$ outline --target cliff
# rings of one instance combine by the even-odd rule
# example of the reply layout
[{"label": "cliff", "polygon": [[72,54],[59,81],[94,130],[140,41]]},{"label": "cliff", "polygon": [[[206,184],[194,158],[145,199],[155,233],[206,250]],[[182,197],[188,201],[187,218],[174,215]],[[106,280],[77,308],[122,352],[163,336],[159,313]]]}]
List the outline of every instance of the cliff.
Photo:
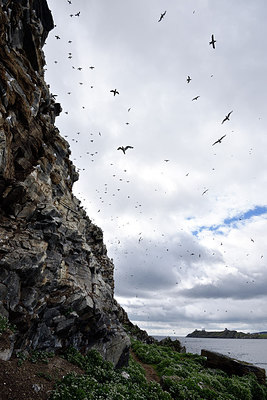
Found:
[{"label": "cliff", "polygon": [[0,313],[16,326],[16,332],[5,339],[8,348],[2,352],[7,360],[15,351],[32,349],[47,350],[62,350],[71,344],[83,352],[92,347],[98,349],[103,356],[117,365],[125,362],[129,349],[129,339],[119,321],[120,307],[114,299],[113,262],[108,258],[101,229],[92,223],[72,193],[73,184],[79,176],[69,158],[70,152],[69,145],[54,125],[56,116],[61,112],[60,104],[56,103],[45,81],[43,68],[45,63],[42,47],[49,31],[54,27],[52,16],[45,0],[0,0],[0,227]]}]

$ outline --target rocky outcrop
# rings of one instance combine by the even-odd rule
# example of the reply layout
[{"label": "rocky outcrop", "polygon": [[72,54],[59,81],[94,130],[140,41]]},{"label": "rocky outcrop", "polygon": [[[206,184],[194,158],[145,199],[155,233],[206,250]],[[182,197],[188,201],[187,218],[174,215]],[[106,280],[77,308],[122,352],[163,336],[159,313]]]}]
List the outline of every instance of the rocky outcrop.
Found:
[{"label": "rocky outcrop", "polygon": [[126,331],[132,338],[140,341],[147,344],[152,344],[161,343],[158,340],[151,336],[144,330],[140,329],[137,325],[135,325],[130,321],[128,316],[126,312],[123,308],[120,307],[119,310],[118,317],[123,326]]},{"label": "rocky outcrop", "polygon": [[185,337],[204,338],[212,338],[233,339],[257,339],[264,338],[264,335],[259,333],[248,333],[240,332],[233,330],[228,330],[226,327],[224,331],[207,331],[203,329],[204,330],[196,330]]},{"label": "rocky outcrop", "polygon": [[212,352],[207,350],[202,349],[200,354],[206,358],[206,366],[210,368],[216,368],[220,369],[224,371],[230,375],[235,375],[242,376],[248,374],[254,374],[256,377],[259,383],[264,384],[266,383],[266,374],[265,369],[256,366],[248,363],[237,360],[216,352]]},{"label": "rocky outcrop", "polygon": [[53,123],[61,110],[60,104],[56,102],[44,80],[43,69],[45,63],[42,47],[49,30],[53,29],[53,20],[45,0],[22,0],[18,1],[0,0],[0,227],[0,313],[8,318],[16,327],[14,350],[40,349],[45,350],[61,350],[70,345],[85,351],[92,347],[97,348],[105,358],[118,365],[127,359],[129,340],[118,319],[120,308],[114,300],[113,262],[108,258],[101,229],[92,223],[72,193],[72,185],[79,177],[69,157],[69,146]]}]

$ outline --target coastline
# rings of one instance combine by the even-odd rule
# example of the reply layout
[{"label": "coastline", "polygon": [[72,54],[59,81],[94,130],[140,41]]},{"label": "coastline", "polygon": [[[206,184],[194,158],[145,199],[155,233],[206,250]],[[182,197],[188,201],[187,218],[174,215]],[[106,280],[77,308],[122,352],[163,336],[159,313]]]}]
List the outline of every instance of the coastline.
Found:
[{"label": "coastline", "polygon": [[249,333],[240,332],[233,330],[228,330],[226,327],[224,331],[206,331],[205,329],[201,330],[197,330],[197,329],[191,333],[190,333],[185,337],[192,338],[205,338],[210,339],[214,338],[221,339],[267,339],[267,333],[265,332]]}]

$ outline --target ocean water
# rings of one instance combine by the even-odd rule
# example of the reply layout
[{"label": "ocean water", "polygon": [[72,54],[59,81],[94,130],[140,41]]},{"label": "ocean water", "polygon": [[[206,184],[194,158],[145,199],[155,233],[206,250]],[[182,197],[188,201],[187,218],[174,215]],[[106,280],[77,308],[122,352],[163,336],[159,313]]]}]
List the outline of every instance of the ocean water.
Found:
[{"label": "ocean water", "polygon": [[[187,353],[200,354],[202,349],[204,349],[220,353],[239,360],[248,362],[265,369],[267,372],[267,339],[219,339],[176,337],[172,337],[173,340],[178,339],[185,348]],[[164,337],[155,337],[159,340]]]}]

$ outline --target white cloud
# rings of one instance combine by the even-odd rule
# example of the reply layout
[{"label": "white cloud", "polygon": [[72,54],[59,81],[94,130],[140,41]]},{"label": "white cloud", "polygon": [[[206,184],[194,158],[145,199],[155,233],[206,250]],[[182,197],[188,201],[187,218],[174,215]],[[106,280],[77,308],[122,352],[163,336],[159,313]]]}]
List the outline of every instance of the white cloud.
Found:
[{"label": "white cloud", "polygon": [[[264,285],[267,254],[265,248],[266,214],[238,220],[239,216],[266,204],[266,130],[264,77],[267,65],[267,57],[263,50],[266,33],[265,2],[235,1],[216,2],[207,0],[177,2],[172,0],[163,6],[160,0],[134,1],[124,0],[87,2],[76,0],[71,6],[64,0],[49,1],[52,10],[57,27],[50,33],[45,50],[47,61],[46,79],[64,110],[56,123],[71,145],[72,158],[80,171],[80,180],[73,188],[91,217],[103,230],[110,257],[114,258],[116,296],[129,313],[130,318],[151,333],[187,333],[196,328],[225,329],[263,330],[266,322],[262,309],[266,295]],[[116,148],[122,145],[132,145],[125,155]],[[215,50],[208,45],[212,33],[217,41]],[[224,116],[232,110],[230,120],[221,125]],[[158,24],[158,17],[167,9],[166,17]],[[121,93],[114,97],[110,91],[115,88]],[[68,15],[81,10],[80,18]],[[211,145],[225,134],[221,144]],[[190,83],[185,82],[188,75],[193,79]],[[235,224],[227,220],[237,217]],[[60,40],[55,39],[54,34],[59,34]],[[199,95],[197,102],[191,100]]]}]

